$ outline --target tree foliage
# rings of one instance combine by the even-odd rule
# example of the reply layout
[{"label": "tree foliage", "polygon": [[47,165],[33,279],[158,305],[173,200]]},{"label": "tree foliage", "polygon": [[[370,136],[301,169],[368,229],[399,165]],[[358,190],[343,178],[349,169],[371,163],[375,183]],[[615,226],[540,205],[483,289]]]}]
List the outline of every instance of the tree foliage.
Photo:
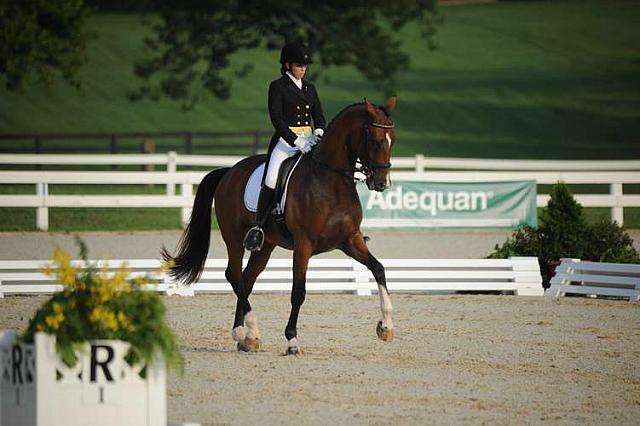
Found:
[{"label": "tree foliage", "polygon": [[86,61],[85,54],[86,45],[89,34],[85,26],[86,19],[89,13],[89,9],[82,0],[32,0],[26,1],[0,0],[0,79],[9,90],[16,90],[23,86],[30,77],[34,76],[38,80],[48,85],[58,73],[73,86],[79,86],[80,82],[76,75],[79,68]]},{"label": "tree foliage", "polygon": [[[325,66],[352,65],[379,89],[388,93],[394,91],[396,73],[409,64],[409,56],[400,50],[401,43],[393,35],[409,22],[418,22],[422,27],[422,33],[431,47],[435,47],[433,42],[435,15],[435,0],[399,0],[391,2],[381,0],[323,1],[227,0],[156,0],[154,8],[159,12],[160,19],[152,25],[153,35],[145,40],[150,55],[136,64],[136,74],[147,81],[136,92],[130,94],[132,99],[146,98],[157,99],[164,96],[181,101],[188,108],[209,95],[224,99],[229,97],[232,78],[245,76],[252,68],[250,63],[225,72],[230,64],[230,56],[237,51],[263,46],[276,51],[287,41],[300,40],[307,44],[314,53],[314,60]],[[277,56],[274,55],[274,68],[277,68]]]}]

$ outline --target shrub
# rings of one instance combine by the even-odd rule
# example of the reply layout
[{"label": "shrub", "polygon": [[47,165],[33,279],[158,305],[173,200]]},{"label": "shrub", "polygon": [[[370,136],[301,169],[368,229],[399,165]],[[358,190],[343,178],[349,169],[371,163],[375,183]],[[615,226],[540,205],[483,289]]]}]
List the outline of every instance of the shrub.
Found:
[{"label": "shrub", "polygon": [[633,241],[629,235],[616,223],[612,223],[607,220],[602,220],[590,226],[590,232],[585,243],[584,259],[602,262],[625,263],[640,263],[640,255],[633,246]]},{"label": "shrub", "polygon": [[540,215],[540,225],[538,229],[541,242],[541,250],[539,254],[545,261],[558,259],[562,257],[582,258],[585,246],[585,241],[589,231],[582,214],[582,206],[575,201],[567,186],[563,183],[558,183],[552,187],[549,202]]},{"label": "shrub", "polygon": [[617,223],[606,220],[588,226],[582,214],[582,206],[576,202],[565,183],[558,183],[551,189],[550,200],[540,215],[540,226],[536,229],[527,227],[516,230],[502,245],[496,245],[493,253],[487,258],[506,258],[512,256],[537,256],[543,278],[543,287],[547,288],[552,273],[549,269],[550,263],[564,257],[603,262],[628,263],[640,263],[640,256],[634,248],[632,239]]}]

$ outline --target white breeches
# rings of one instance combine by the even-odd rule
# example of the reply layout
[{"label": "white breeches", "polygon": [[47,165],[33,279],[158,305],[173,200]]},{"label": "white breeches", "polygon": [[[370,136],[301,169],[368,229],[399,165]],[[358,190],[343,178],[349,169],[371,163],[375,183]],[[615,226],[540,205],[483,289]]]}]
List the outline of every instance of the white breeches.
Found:
[{"label": "white breeches", "polygon": [[280,168],[283,161],[299,152],[299,148],[288,144],[283,138],[279,138],[279,139],[270,156],[268,167],[265,175],[264,184],[271,189],[275,189]]}]

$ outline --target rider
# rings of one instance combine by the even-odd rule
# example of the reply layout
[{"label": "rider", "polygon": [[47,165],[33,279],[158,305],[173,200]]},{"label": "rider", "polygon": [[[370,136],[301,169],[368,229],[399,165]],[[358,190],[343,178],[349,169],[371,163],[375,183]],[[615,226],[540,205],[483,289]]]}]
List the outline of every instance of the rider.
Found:
[{"label": "rider", "polygon": [[[275,130],[268,149],[268,158],[263,178],[254,225],[247,233],[244,239],[244,247],[251,251],[261,250],[264,240],[263,227],[272,204],[279,170],[283,161],[299,152],[308,153],[324,132],[325,120],[319,98],[314,85],[303,79],[308,66],[312,62],[308,48],[297,42],[286,43],[282,49],[280,59],[282,77],[271,82],[269,89],[268,106],[270,117]],[[312,132],[312,122],[315,128]]]}]

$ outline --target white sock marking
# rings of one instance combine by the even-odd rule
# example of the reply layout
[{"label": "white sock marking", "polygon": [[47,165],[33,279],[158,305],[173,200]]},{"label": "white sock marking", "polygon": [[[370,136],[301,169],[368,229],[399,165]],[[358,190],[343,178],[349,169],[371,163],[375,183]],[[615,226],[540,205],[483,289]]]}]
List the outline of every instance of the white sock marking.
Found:
[{"label": "white sock marking", "polygon": [[382,285],[378,285],[378,293],[380,298],[380,302],[382,315],[382,326],[389,329],[393,329],[393,325],[392,314],[393,309],[390,298],[386,290]]},{"label": "white sock marking", "polygon": [[245,331],[243,326],[239,326],[237,327],[232,329],[232,330],[231,334],[234,341],[239,342],[244,342],[245,336]]},{"label": "white sock marking", "polygon": [[257,316],[251,311],[245,315],[244,321],[247,329],[246,337],[250,339],[260,339],[260,332],[258,327]]}]

